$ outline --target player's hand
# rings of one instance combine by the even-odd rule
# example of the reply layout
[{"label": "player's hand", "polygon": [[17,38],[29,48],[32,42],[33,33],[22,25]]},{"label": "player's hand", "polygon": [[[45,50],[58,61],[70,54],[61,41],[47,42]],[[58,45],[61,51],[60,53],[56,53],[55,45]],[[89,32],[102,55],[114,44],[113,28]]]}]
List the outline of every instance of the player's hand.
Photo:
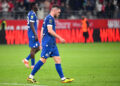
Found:
[{"label": "player's hand", "polygon": [[62,38],[60,38],[61,43],[65,43],[65,40]]},{"label": "player's hand", "polygon": [[39,36],[35,35],[35,41],[38,41],[38,37]]}]

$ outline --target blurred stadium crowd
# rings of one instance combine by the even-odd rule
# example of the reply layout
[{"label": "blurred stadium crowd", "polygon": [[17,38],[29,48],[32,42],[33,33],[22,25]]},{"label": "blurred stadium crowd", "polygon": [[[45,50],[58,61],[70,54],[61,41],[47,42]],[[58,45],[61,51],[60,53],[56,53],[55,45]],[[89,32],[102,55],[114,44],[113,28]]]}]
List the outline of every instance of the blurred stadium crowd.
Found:
[{"label": "blurred stadium crowd", "polygon": [[63,19],[80,19],[82,15],[86,16],[90,19],[103,18],[109,18],[109,19],[113,18],[115,19],[120,18],[120,0],[0,0],[0,19],[4,18],[11,19],[26,19],[27,12],[30,10],[30,4],[33,2],[37,2],[39,9],[38,14],[37,12],[38,16],[39,19],[43,19],[49,12],[49,11],[53,4],[58,4],[61,8],[62,14],[61,12],[60,18]]}]

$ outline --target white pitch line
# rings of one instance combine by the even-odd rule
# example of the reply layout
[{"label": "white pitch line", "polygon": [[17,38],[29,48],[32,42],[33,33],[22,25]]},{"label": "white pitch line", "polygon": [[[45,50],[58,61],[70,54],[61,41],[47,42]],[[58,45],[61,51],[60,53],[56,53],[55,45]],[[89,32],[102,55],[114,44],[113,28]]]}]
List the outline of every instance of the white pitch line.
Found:
[{"label": "white pitch line", "polygon": [[14,86],[12,85],[23,86],[49,86],[47,85],[40,85],[28,84],[16,83],[0,83],[0,85],[10,85]]}]

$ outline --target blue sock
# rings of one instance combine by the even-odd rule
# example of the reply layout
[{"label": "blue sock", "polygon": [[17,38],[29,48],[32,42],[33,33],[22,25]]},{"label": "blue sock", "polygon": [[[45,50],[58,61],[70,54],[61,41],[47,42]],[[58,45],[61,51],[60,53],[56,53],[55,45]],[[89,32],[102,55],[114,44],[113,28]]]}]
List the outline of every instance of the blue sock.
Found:
[{"label": "blue sock", "polygon": [[30,53],[26,59],[27,60],[29,60],[31,57]]},{"label": "blue sock", "polygon": [[35,64],[35,65],[31,73],[31,75],[35,75],[35,74],[40,68],[44,63],[40,60]]},{"label": "blue sock", "polygon": [[35,64],[35,58],[31,58],[31,65],[34,66]]},{"label": "blue sock", "polygon": [[62,78],[64,77],[64,73],[63,75],[61,64],[55,64],[56,68],[57,71],[61,79]]}]

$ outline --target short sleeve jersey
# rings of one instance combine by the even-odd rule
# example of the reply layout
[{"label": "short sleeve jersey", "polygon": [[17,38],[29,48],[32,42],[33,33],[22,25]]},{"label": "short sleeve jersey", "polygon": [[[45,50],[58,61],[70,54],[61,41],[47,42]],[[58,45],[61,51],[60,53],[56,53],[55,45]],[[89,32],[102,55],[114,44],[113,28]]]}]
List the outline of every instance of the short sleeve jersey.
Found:
[{"label": "short sleeve jersey", "polygon": [[34,22],[34,25],[36,33],[37,33],[37,24],[38,20],[36,15],[34,11],[31,10],[28,14],[27,18],[28,20],[27,19],[28,31],[28,36],[30,37],[34,36],[34,34],[31,28],[30,23],[30,22]]},{"label": "short sleeve jersey", "polygon": [[56,41],[55,37],[48,33],[48,29],[47,26],[52,26],[52,28],[56,33],[55,26],[55,21],[53,17],[49,14],[50,15],[46,16],[45,20],[44,18],[43,27],[43,33],[42,46],[46,46],[53,47],[56,45]]}]

